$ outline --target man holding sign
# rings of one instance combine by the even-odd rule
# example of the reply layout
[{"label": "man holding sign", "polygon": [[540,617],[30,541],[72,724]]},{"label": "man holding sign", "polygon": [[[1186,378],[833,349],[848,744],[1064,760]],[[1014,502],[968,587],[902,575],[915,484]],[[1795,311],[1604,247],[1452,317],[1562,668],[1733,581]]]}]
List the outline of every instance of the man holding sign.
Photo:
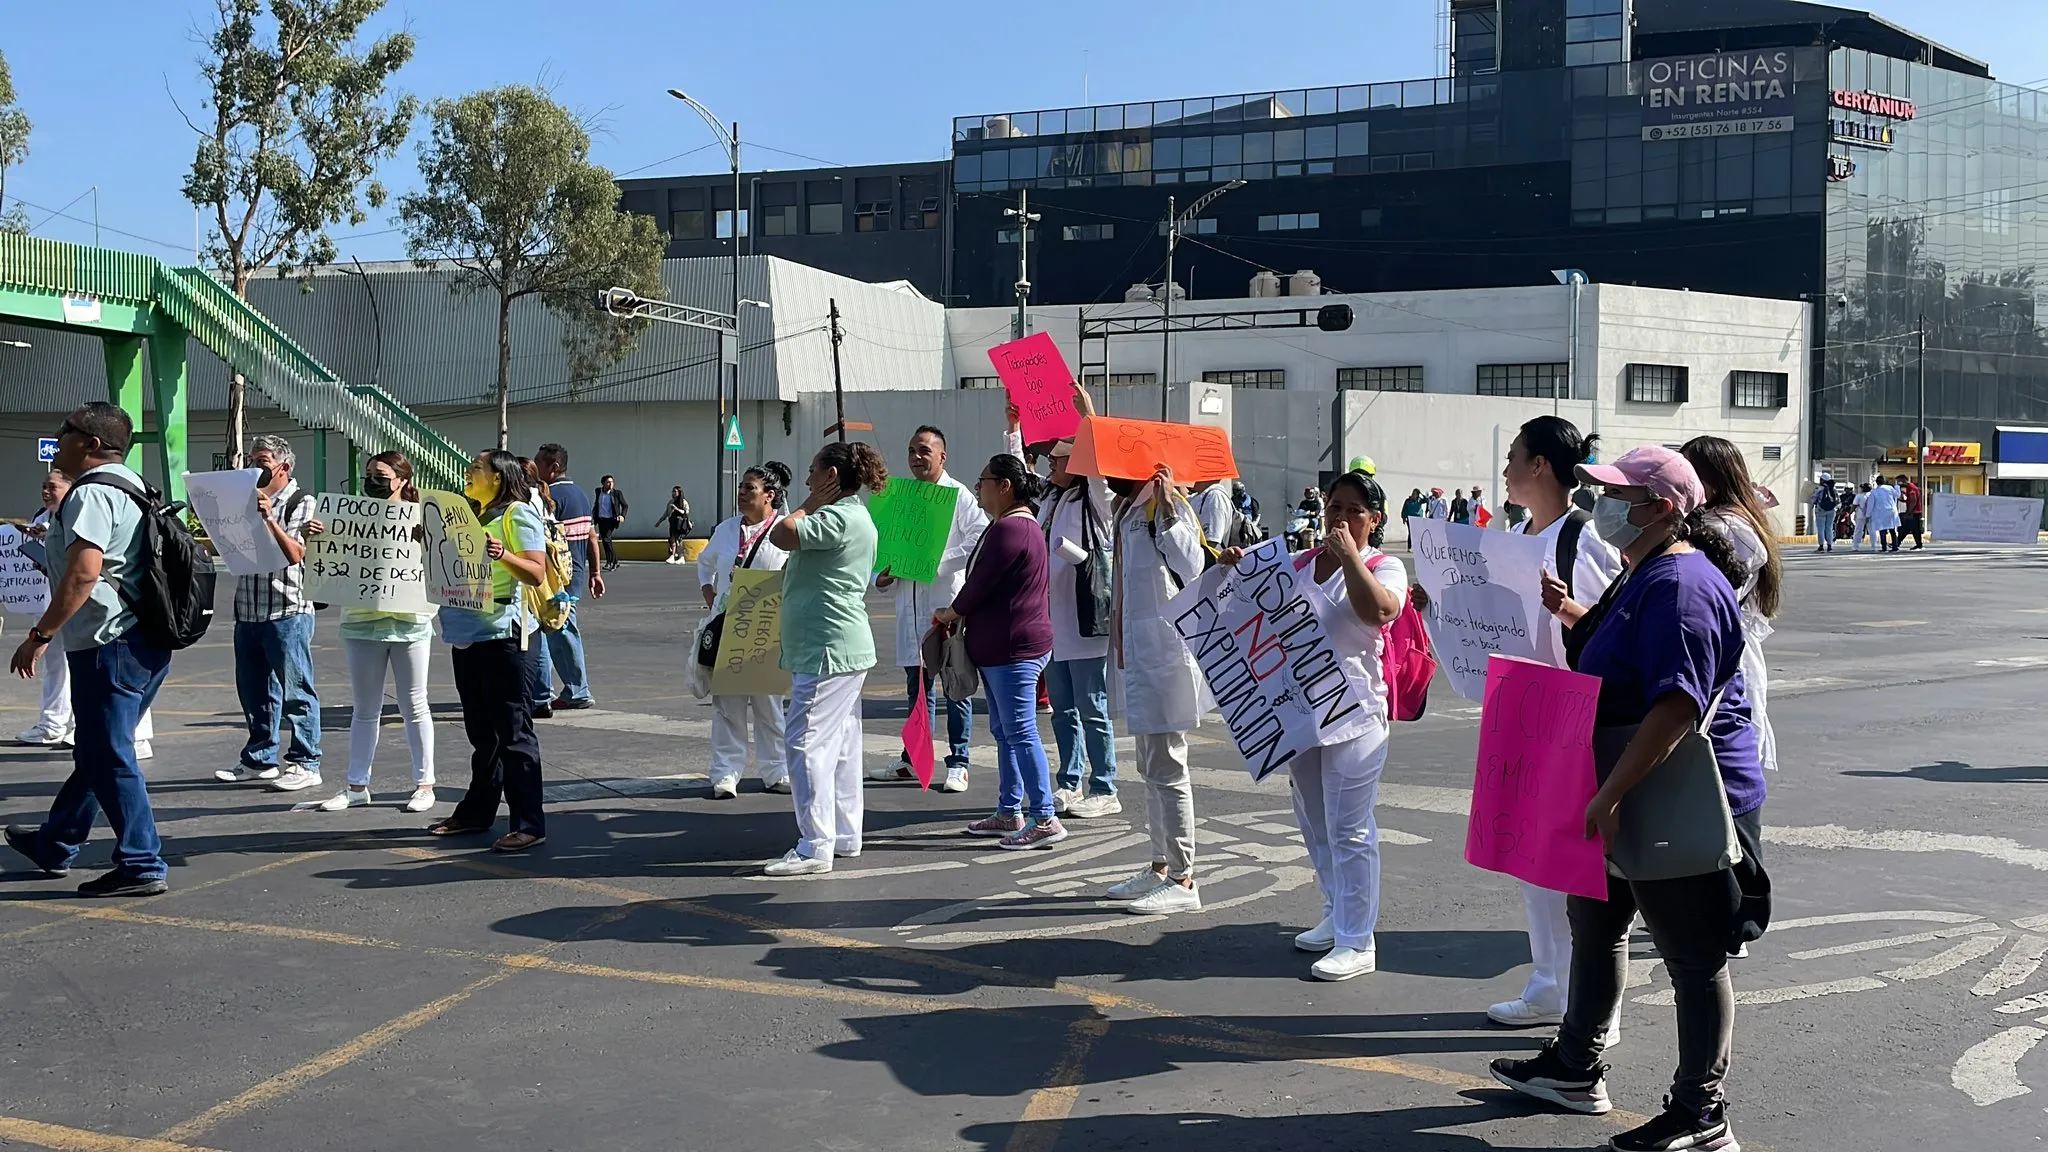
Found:
[{"label": "man holding sign", "polygon": [[[954,510],[934,578],[928,583],[905,579],[885,567],[875,577],[875,587],[895,590],[895,621],[898,661],[906,676],[906,698],[914,702],[919,686],[923,638],[937,609],[950,605],[963,583],[967,563],[988,521],[971,491],[946,473],[946,440],[942,430],[930,425],[918,428],[908,447],[908,467],[913,478],[952,489],[955,497]],[[941,697],[945,702],[948,742],[947,773],[936,789],[956,794],[967,790],[972,713],[972,700]],[[871,781],[915,781],[907,749],[895,764],[868,773]],[[934,683],[928,669],[922,675],[928,700]],[[878,528],[886,533],[887,508],[878,518]]]}]

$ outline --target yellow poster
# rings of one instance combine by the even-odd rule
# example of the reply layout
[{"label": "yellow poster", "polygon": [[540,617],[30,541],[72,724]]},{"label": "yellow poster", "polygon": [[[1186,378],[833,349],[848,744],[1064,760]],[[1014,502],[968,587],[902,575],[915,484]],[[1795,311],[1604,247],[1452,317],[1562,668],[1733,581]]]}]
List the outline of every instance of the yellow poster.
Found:
[{"label": "yellow poster", "polygon": [[742,569],[734,571],[719,649],[712,672],[711,683],[713,696],[787,695],[791,689],[791,675],[778,667],[780,656],[780,614],[783,596],[783,572]]}]

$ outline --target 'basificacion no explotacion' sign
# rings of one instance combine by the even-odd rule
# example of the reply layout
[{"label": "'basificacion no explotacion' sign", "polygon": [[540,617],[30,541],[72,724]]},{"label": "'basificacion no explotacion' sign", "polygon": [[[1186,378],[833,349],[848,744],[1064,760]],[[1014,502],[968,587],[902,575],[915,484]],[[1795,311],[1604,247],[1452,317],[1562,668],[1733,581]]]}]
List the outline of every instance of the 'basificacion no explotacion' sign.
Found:
[{"label": "'basificacion no explotacion' sign", "polygon": [[1632,66],[1635,89],[1642,98],[1642,140],[1653,141],[1791,132],[1794,126],[1794,57],[1790,49],[1661,58],[1638,62]]}]

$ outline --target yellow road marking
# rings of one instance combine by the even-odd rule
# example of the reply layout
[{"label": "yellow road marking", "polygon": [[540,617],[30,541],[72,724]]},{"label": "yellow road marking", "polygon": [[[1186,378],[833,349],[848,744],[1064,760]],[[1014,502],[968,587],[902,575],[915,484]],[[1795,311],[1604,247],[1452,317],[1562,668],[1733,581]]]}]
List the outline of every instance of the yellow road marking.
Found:
[{"label": "yellow road marking", "polygon": [[156,1139],[135,1138],[101,1133],[8,1117],[0,1117],[0,1140],[23,1143],[60,1152],[217,1152],[199,1146]]},{"label": "yellow road marking", "polygon": [[1085,1080],[1086,1064],[1108,1029],[1108,1021],[1097,1015],[1075,1020],[1068,1028],[1066,1048],[1049,1074],[1044,1087],[1033,1094],[1016,1129],[1005,1145],[1005,1152],[1050,1152],[1058,1143],[1065,1123],[1075,1104],[1080,1087]]},{"label": "yellow road marking", "polygon": [[[43,905],[22,901],[11,906],[30,910],[57,914],[59,918],[45,923],[0,934],[0,943],[50,930],[76,919],[88,918],[117,918],[126,911],[110,905],[81,906],[74,904]],[[330,854],[329,850],[319,850],[275,859],[248,869],[189,886],[175,887],[158,901],[207,889],[307,861]]]}]

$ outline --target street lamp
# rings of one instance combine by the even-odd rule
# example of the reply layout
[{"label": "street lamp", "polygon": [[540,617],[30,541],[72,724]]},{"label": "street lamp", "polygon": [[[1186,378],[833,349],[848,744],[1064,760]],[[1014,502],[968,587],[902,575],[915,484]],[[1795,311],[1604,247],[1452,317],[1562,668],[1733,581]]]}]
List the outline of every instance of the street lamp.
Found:
[{"label": "street lamp", "polygon": [[25,350],[33,347],[29,342],[15,339],[8,339],[4,340],[0,340],[0,346]]},{"label": "street lamp", "polygon": [[[668,94],[686,104],[701,117],[728,153],[733,190],[730,224],[731,259],[731,311],[736,324],[740,309],[741,157],[738,122],[732,122],[730,130],[703,104],[676,88],[669,88]],[[728,411],[726,392],[722,384],[719,388],[718,418],[714,430],[718,465],[715,469],[715,508],[723,510],[727,467],[732,470],[734,491],[739,483],[737,454],[729,454],[724,446]],[[735,326],[733,353],[731,357],[731,417],[736,420],[739,403],[738,333]],[[747,224],[751,231],[751,213]]]},{"label": "street lamp", "polygon": [[1162,301],[1166,323],[1162,335],[1161,404],[1161,421],[1167,421],[1171,371],[1172,316],[1172,290],[1174,286],[1173,255],[1179,238],[1181,225],[1193,218],[1222,195],[1245,185],[1246,181],[1237,178],[1198,197],[1181,215],[1175,216],[1175,199],[1168,197],[1165,275],[1162,291]]}]

